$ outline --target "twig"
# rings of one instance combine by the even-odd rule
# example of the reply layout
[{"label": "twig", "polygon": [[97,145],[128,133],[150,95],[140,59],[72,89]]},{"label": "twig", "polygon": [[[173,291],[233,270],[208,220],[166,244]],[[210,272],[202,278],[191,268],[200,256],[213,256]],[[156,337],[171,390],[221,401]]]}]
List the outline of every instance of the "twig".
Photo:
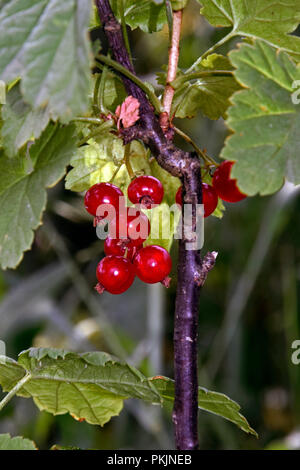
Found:
[{"label": "twig", "polygon": [[196,60],[188,70],[186,70],[186,74],[188,74],[192,72],[209,54],[211,54],[218,48],[225,43],[230,40],[234,37],[234,35],[232,31],[229,33],[216,43],[210,48],[200,57]]},{"label": "twig", "polygon": [[168,131],[170,118],[172,103],[175,91],[171,83],[176,79],[179,56],[179,49],[181,29],[182,22],[183,10],[179,10],[174,12],[173,11],[173,16],[172,29],[171,40],[169,50],[168,70],[167,73],[166,86],[164,91],[163,100],[163,112],[160,117],[161,126],[164,132]]},{"label": "twig", "polygon": [[[198,408],[197,351],[198,302],[200,289],[194,277],[196,272],[201,272],[202,264],[199,250],[186,250],[186,243],[192,240],[184,233],[179,243],[178,276],[178,282],[175,315],[174,342],[175,398],[173,416],[175,428],[176,447],[181,450],[190,450],[198,448],[197,424]],[[193,209],[193,231],[195,231],[197,205],[202,203],[201,162],[195,152],[186,152],[176,147],[163,133],[159,121],[144,91],[138,85],[133,67],[126,49],[121,28],[113,13],[108,0],[96,0],[96,4],[103,27],[115,60],[132,74],[134,80],[130,79],[128,74],[123,73],[123,80],[127,93],[140,101],[140,118],[137,124],[121,131],[125,144],[134,139],[138,139],[148,146],[159,164],[172,175],[180,178],[183,185],[183,204],[191,204]]]}]

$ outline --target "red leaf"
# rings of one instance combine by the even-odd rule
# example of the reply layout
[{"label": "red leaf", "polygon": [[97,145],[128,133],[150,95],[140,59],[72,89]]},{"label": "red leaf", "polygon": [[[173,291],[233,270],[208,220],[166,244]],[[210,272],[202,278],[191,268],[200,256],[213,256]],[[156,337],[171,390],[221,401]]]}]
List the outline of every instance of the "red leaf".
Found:
[{"label": "red leaf", "polygon": [[120,123],[125,128],[131,127],[139,118],[139,110],[140,104],[138,100],[132,96],[128,96],[122,104],[117,107],[115,113],[118,118],[118,130],[120,127]]}]

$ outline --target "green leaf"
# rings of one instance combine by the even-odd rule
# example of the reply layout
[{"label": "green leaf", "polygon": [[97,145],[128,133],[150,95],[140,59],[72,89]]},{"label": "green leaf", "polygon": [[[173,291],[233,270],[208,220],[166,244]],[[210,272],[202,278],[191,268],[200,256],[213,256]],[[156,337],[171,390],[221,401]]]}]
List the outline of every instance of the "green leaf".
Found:
[{"label": "green leaf", "polygon": [[[107,133],[99,136],[97,139],[90,139],[87,145],[79,149],[76,155],[72,158],[71,163],[73,168],[68,174],[66,180],[66,188],[75,191],[81,191],[88,190],[93,184],[110,181],[118,168],[120,169],[112,182],[117,185],[123,190],[125,195],[127,194],[127,188],[130,183],[130,178],[123,162],[125,149],[122,140],[111,134]],[[135,172],[151,174],[150,168],[147,157],[147,153],[144,146],[139,141],[133,141],[130,145],[130,160],[132,167]]]},{"label": "green leaf", "polygon": [[[133,29],[139,28],[148,33],[159,31],[167,23],[166,10],[164,3],[160,4],[156,4],[151,0],[139,0],[138,2],[135,0],[124,0],[124,14],[126,23]],[[119,20],[120,18],[120,12],[118,4],[120,0],[110,0],[113,9]]]},{"label": "green leaf", "polygon": [[[121,104],[126,98],[128,96],[125,90],[122,80],[116,75],[107,70],[104,84],[103,97],[103,104],[105,108],[114,113],[117,107],[117,106]],[[94,77],[95,79],[100,76],[95,73]]]},{"label": "green leaf", "polygon": [[[253,435],[257,437],[257,433],[252,429],[244,416],[240,412],[240,406],[234,401],[225,395],[220,393],[214,392],[201,387],[198,387],[198,405],[199,409],[206,411],[222,417],[227,420],[232,422],[245,432]],[[159,391],[163,399],[167,402],[174,402],[174,381],[165,377],[163,378],[159,378],[153,377],[153,382],[155,386]]]},{"label": "green leaf", "polygon": [[90,87],[90,62],[89,58],[90,50],[87,33],[90,21],[91,7],[91,2],[84,0],[33,0],[11,0],[0,10],[0,77],[7,82],[19,76],[22,77],[22,91],[25,101],[37,108],[45,108],[48,104],[50,116],[54,119],[69,120],[73,116],[86,111],[88,104],[88,94]]},{"label": "green leaf", "polygon": [[117,360],[106,353],[96,352],[78,354],[62,350],[39,348],[41,349],[31,349],[22,353],[16,362],[8,358],[0,359],[0,382],[4,391],[10,391],[27,372],[32,376],[18,393],[19,396],[32,397],[39,410],[45,410],[55,415],[70,413],[75,419],[84,420],[91,424],[102,425],[109,421],[111,417],[119,414],[123,406],[123,400],[127,398],[138,398],[150,402],[160,403],[161,399],[159,394],[150,380],[134,368]]},{"label": "green leaf", "polygon": [[[75,419],[84,420],[92,424],[102,425],[109,421],[111,417],[117,415],[121,412],[124,399],[135,398],[148,402],[167,406],[174,401],[174,382],[170,379],[160,376],[148,378],[132,366],[120,361],[104,352],[93,352],[79,354],[64,350],[44,348],[32,348],[20,354],[17,362],[4,356],[0,356],[0,383],[3,391],[7,392],[11,390],[27,375],[27,382],[18,390],[17,395],[28,398],[32,398],[40,410],[45,410],[55,415],[70,413]],[[240,408],[238,404],[222,394],[209,391],[199,387],[199,408],[220,416],[232,422],[245,432],[256,435],[255,431],[250,427],[247,421],[239,412]]]},{"label": "green leaf", "polygon": [[70,162],[73,168],[68,174],[66,178],[66,189],[74,191],[83,191],[88,189],[93,185],[102,181],[106,182],[110,180],[118,166],[121,165],[122,161],[124,158],[124,146],[122,140],[112,135],[107,133],[100,138],[98,143],[95,139],[90,139],[89,143],[78,150]]},{"label": "green leaf", "polygon": [[228,111],[227,125],[234,133],[227,140],[221,154],[221,158],[237,161],[233,168],[232,176],[238,179],[238,184],[242,192],[251,195],[259,194],[264,195],[271,194],[280,189],[285,178],[295,184],[300,184],[299,143],[300,109],[299,104],[293,104],[292,97],[296,90],[293,86],[294,82],[300,79],[300,71],[291,60],[286,53],[277,51],[261,40],[252,45],[243,44],[239,50],[230,53],[230,59],[237,68],[235,72],[236,79],[247,89],[236,93],[232,99],[233,106]]},{"label": "green leaf", "polygon": [[[212,54],[204,60],[195,68],[193,73],[186,76],[183,74],[179,74],[178,79],[183,83],[175,92],[172,108],[176,117],[183,118],[187,117],[191,118],[195,116],[200,109],[204,115],[212,119],[218,119],[225,116],[226,111],[230,104],[229,98],[240,88],[233,75],[225,75],[217,74],[213,75],[213,71],[231,71],[233,68],[228,58],[217,54]],[[200,76],[210,71],[212,74]],[[187,81],[187,77],[191,77],[191,81]]]},{"label": "green leaf", "polygon": [[176,193],[181,183],[179,179],[170,175],[170,174],[159,165],[155,159],[150,161],[151,175],[155,177],[160,180],[163,186],[164,190],[164,196],[163,201],[167,203],[171,206],[174,204],[175,200]]},{"label": "green leaf", "polygon": [[152,245],[159,245],[163,247],[168,251],[170,251],[173,241],[173,237],[179,222],[181,216],[181,212],[178,208],[175,203],[171,211],[169,204],[163,202],[158,206],[152,209],[143,211],[148,217],[150,221],[151,225],[151,230],[149,236],[143,246]]},{"label": "green leaf", "polygon": [[91,29],[97,28],[101,26],[100,18],[99,17],[98,10],[95,4],[93,4],[92,7],[92,13],[90,22],[89,27]]},{"label": "green leaf", "polygon": [[64,175],[66,166],[69,164],[71,157],[75,150],[74,125],[60,127],[51,123],[39,138],[30,148],[27,152],[20,153],[13,159],[8,159],[4,154],[0,152],[0,171],[2,176],[0,182],[0,204],[5,210],[1,210],[0,221],[0,263],[3,269],[15,267],[21,260],[24,252],[30,248],[33,240],[33,230],[40,226],[42,213],[46,205],[46,193],[45,188],[53,186]]},{"label": "green leaf", "polygon": [[22,437],[11,437],[10,434],[0,434],[0,451],[3,450],[37,450],[37,448],[33,441],[29,440]]},{"label": "green leaf", "polygon": [[20,90],[20,85],[18,82],[7,94],[6,103],[2,109],[2,117],[4,121],[2,128],[3,146],[7,155],[11,157],[15,155],[18,151],[28,140],[39,137],[47,125],[49,120],[49,114],[47,108],[33,110],[29,105],[25,103]]},{"label": "green leaf", "polygon": [[299,0],[208,0],[198,0],[203,7],[201,12],[213,26],[220,27],[232,27],[231,36],[240,36],[261,39],[263,39],[273,46],[281,49],[299,57],[300,55],[300,38],[287,34],[294,31],[297,27],[300,21],[300,4]]},{"label": "green leaf", "polygon": [[163,202],[157,207],[153,209],[144,211],[150,219],[151,223],[151,232],[144,246],[153,244],[163,246],[166,250],[170,251],[173,241],[173,237],[179,223],[181,212],[175,203],[175,196],[178,189],[181,184],[180,180],[177,178],[172,176],[162,168],[159,165],[154,158],[150,163],[150,174],[160,180],[164,188],[164,195]]}]

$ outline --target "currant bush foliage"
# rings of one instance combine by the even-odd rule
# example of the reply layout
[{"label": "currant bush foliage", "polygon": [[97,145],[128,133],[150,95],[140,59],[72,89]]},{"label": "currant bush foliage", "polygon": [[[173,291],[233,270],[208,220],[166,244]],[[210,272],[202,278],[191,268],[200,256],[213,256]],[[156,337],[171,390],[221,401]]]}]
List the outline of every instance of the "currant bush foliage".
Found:
[{"label": "currant bush foliage", "polygon": [[[165,23],[167,22],[166,11],[164,3],[156,4],[150,0],[141,0],[137,2],[136,0],[124,0],[124,15],[126,23],[132,29],[141,28],[144,32],[149,33],[161,30]],[[120,2],[117,0],[110,0],[112,8],[118,19],[121,19],[120,10]]]},{"label": "currant bush foliage", "polygon": [[256,38],[265,40],[271,45],[281,49],[295,56],[299,61],[300,55],[300,38],[290,35],[297,27],[300,21],[300,5],[298,0],[198,0],[203,7],[200,11],[212,25],[218,27],[231,27],[230,37],[240,36],[247,37],[251,39]]},{"label": "currant bush foliage", "polygon": [[3,450],[37,450],[36,446],[34,442],[28,439],[22,437],[16,436],[18,437],[11,437],[10,434],[0,434],[0,451]]},{"label": "currant bush foliage", "polygon": [[42,135],[30,148],[21,152],[14,159],[6,159],[2,152],[0,156],[0,170],[2,176],[0,182],[0,206],[6,209],[1,213],[0,224],[0,256],[2,268],[11,268],[17,265],[21,259],[24,251],[29,249],[33,240],[33,230],[40,226],[42,213],[45,208],[47,196],[45,189],[54,185],[61,179],[75,149],[74,140],[74,125],[64,126],[50,124]]},{"label": "currant bush foliage", "polygon": [[12,157],[17,154],[19,149],[23,147],[31,138],[38,138],[47,125],[49,121],[48,111],[47,108],[33,108],[25,102],[20,89],[20,82],[12,87],[6,95],[6,104],[3,108],[2,112],[3,122],[2,131],[3,145],[5,152],[8,157]]},{"label": "currant bush foliage", "polygon": [[[85,191],[92,183],[109,180],[115,173],[114,183],[119,185],[126,194],[129,179],[124,163],[124,147],[120,139],[113,135],[114,122],[76,124],[75,132],[60,130],[68,133],[68,152],[65,145],[59,150],[59,141],[39,157],[40,164],[32,163],[28,144],[42,145],[44,132],[54,127],[48,122],[59,120],[62,125],[77,117],[99,118],[100,113],[113,113],[126,96],[120,76],[105,65],[98,74],[92,75],[93,56],[99,45],[91,47],[88,31],[100,25],[92,0],[67,0],[63,3],[56,0],[7,0],[0,2],[0,79],[6,83],[6,102],[1,98],[0,166],[7,168],[0,194],[1,201],[9,204],[13,215],[8,221],[7,211],[2,211],[0,217],[0,263],[2,268],[15,267],[22,258],[22,252],[30,248],[34,229],[39,225],[46,200],[45,188],[59,180],[70,160],[73,168],[67,177],[66,188],[75,191]],[[182,119],[193,117],[199,112],[211,119],[224,118],[232,136],[228,139],[220,156],[237,162],[232,171],[244,193],[250,194],[270,194],[278,190],[285,177],[296,184],[300,182],[296,131],[297,127],[298,107],[292,103],[293,81],[299,79],[297,64],[300,56],[300,38],[291,35],[300,21],[300,8],[298,0],[242,0],[199,0],[203,17],[216,27],[232,27],[221,43],[234,37],[245,38],[249,45],[238,46],[229,56],[213,53],[197,60],[187,71],[179,70],[174,84],[175,92],[172,113]],[[114,11],[132,29],[138,28],[147,33],[160,30],[168,21],[164,2],[159,0],[125,0],[123,14],[118,1],[110,0]],[[165,173],[149,160],[149,154],[141,144],[134,142],[130,147],[130,156],[135,171],[162,177],[165,189],[164,212],[172,202],[180,181]],[[56,168],[51,164],[54,173],[40,179],[40,165],[45,158],[45,165],[56,160],[62,163]],[[170,5],[174,11],[186,6],[188,0],[171,0]],[[34,199],[31,182],[40,181],[44,186],[38,190],[39,198]],[[163,67],[158,76],[158,83],[165,83],[166,74]],[[221,218],[223,206],[221,202],[213,215]],[[167,240],[160,240],[162,245],[169,248],[172,242],[172,236]],[[172,214],[174,231],[177,223]],[[50,155],[50,151],[58,152],[58,156]],[[159,242],[156,235],[149,240]],[[76,152],[76,140],[80,146]],[[25,211],[21,218],[19,210]]]},{"label": "currant bush foliage", "polygon": [[87,111],[90,80],[90,47],[87,34],[91,12],[91,2],[83,0],[67,0],[63,2],[56,0],[12,0],[5,3],[0,12],[0,78],[8,83],[21,76],[22,81],[21,86],[25,101],[35,108],[47,108],[48,116],[54,119],[68,120],[78,113],[82,113]]},{"label": "currant bush foliage", "polygon": [[[64,350],[40,348],[32,348],[20,354],[17,361],[0,355],[0,383],[3,390],[9,392],[27,374],[29,378],[23,387],[18,391],[18,395],[27,398],[32,398],[40,410],[45,410],[55,415],[69,413],[77,420],[86,420],[89,424],[103,425],[121,412],[124,400],[130,398],[140,399],[150,403],[168,407],[168,404],[174,400],[174,386],[173,381],[165,377],[146,377],[135,368],[118,360],[104,352],[95,352],[78,354]],[[255,431],[250,427],[247,421],[240,413],[240,406],[224,395],[199,388],[199,408],[222,417],[230,421],[246,432],[255,435]]]},{"label": "currant bush foliage", "polygon": [[226,111],[230,104],[229,100],[235,91],[239,90],[240,87],[233,75],[224,73],[223,77],[220,72],[225,71],[232,71],[233,67],[228,58],[218,54],[211,54],[198,65],[194,69],[192,74],[185,74],[181,71],[178,72],[175,88],[175,94],[172,106],[172,114],[179,118],[192,118],[200,111],[209,118],[215,120],[226,116]]},{"label": "currant bush foliage", "polygon": [[[0,264],[3,269],[16,267],[33,242],[33,231],[40,225],[47,198],[46,188],[54,185],[64,176],[68,165],[72,167],[66,178],[66,189],[83,192],[94,183],[113,180],[125,193],[130,182],[125,163],[125,151],[129,156],[134,172],[155,175],[164,184],[165,196],[159,210],[154,209],[152,215],[167,223],[180,181],[161,169],[141,142],[133,141],[126,150],[122,141],[116,134],[115,108],[127,98],[121,79],[112,68],[100,67],[95,75],[93,56],[99,52],[100,44],[90,44],[89,31],[100,25],[92,0],[0,0],[0,81],[0,96],[1,116],[0,125],[0,204],[3,209],[0,214]],[[232,170],[242,191],[248,195],[271,194],[278,190],[286,179],[296,184],[300,183],[298,132],[299,126],[299,105],[291,99],[299,79],[300,39],[292,34],[300,21],[300,5],[298,0],[199,0],[202,15],[212,26],[231,28],[219,43],[235,38],[241,42],[227,55],[221,55],[215,46],[186,70],[179,70],[174,82],[175,94],[172,111],[177,118],[186,119],[200,113],[211,119],[224,119],[230,134],[220,154],[221,158],[237,161]],[[148,378],[133,368],[104,353],[75,354],[67,351],[35,349],[22,353],[17,361],[2,357],[0,368],[0,382],[4,391],[10,391],[28,373],[28,381],[17,393],[22,396],[32,397],[38,407],[54,414],[71,413],[75,418],[102,425],[121,411],[124,399],[136,398],[167,407],[174,398],[173,382],[166,378]],[[160,31],[168,23],[164,0],[124,0],[124,14],[116,0],[110,0],[114,13],[132,29],[140,28],[145,33]],[[239,411],[239,406],[223,395],[199,388],[199,407],[228,419],[245,431],[255,434]],[[146,244],[157,243],[170,250],[173,236],[164,240],[161,233],[151,233]],[[0,446],[27,445],[24,441],[6,436],[0,438]],[[188,0],[170,0],[173,11],[186,7]],[[163,64],[158,76],[158,84],[165,84],[166,75]],[[178,212],[171,215],[171,234],[176,230]],[[221,217],[224,208],[221,201],[213,215]],[[210,174],[204,173],[204,182],[211,183]],[[161,89],[153,90],[161,100]]]},{"label": "currant bush foliage", "polygon": [[297,80],[300,85],[300,70],[285,52],[275,50],[263,41],[257,41],[252,45],[243,44],[238,51],[230,52],[230,59],[236,68],[235,77],[246,89],[235,94],[232,99],[233,105],[229,110],[227,124],[235,133],[227,139],[222,155],[223,158],[236,160],[232,174],[238,179],[241,190],[247,194],[254,195],[258,193],[262,195],[271,194],[281,188],[285,178],[295,184],[300,184],[299,146],[300,104],[293,103],[292,96],[295,91],[293,85]]}]

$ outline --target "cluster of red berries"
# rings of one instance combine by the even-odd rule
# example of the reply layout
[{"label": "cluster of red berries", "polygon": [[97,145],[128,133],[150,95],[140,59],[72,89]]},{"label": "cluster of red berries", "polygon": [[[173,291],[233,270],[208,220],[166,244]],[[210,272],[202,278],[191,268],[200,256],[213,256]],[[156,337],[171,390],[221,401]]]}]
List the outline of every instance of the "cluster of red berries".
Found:
[{"label": "cluster of red berries", "polygon": [[[229,161],[223,161],[213,174],[212,186],[203,182],[202,186],[202,196],[204,208],[204,217],[207,217],[214,212],[218,204],[218,197],[225,201],[233,203],[238,202],[247,197],[240,191],[237,185],[237,181],[230,176],[232,167],[235,162]],[[180,187],[176,194],[176,203],[182,207],[182,187]]]},{"label": "cluster of red berries", "polygon": [[[101,293],[105,290],[113,294],[120,294],[126,291],[131,285],[136,275],[143,281],[150,284],[160,282],[167,286],[170,280],[168,276],[172,267],[172,262],[169,254],[163,247],[156,245],[142,247],[150,232],[150,223],[148,217],[141,211],[137,209],[133,216],[130,207],[123,207],[124,211],[120,211],[120,199],[125,197],[120,188],[110,183],[100,183],[92,186],[85,195],[85,206],[87,211],[94,216],[97,224],[104,220],[109,222],[108,236],[105,241],[104,248],[106,257],[101,260],[97,267],[96,275],[99,282],[96,287],[97,291]],[[228,202],[238,202],[246,197],[238,188],[236,180],[230,177],[231,170],[234,162],[224,161],[216,170],[213,177],[212,185],[202,183],[202,191],[204,210],[204,217],[211,215],[217,207],[219,197]],[[160,181],[152,176],[145,175],[134,178],[128,188],[128,198],[133,204],[146,209],[161,203],[164,195],[164,190]],[[100,217],[97,212],[98,208],[104,204],[113,206],[116,216],[110,220],[106,211]],[[182,186],[176,193],[176,203],[182,207]],[[137,225],[141,226],[138,232]]]},{"label": "cluster of red berries", "polygon": [[[96,272],[98,282],[96,289],[100,294],[105,290],[113,294],[120,294],[126,291],[133,283],[136,275],[143,281],[150,284],[161,282],[167,286],[170,280],[168,276],[172,267],[172,261],[169,253],[163,247],[156,245],[142,247],[150,232],[150,223],[148,217],[139,210],[135,210],[135,215],[131,215],[131,208],[123,206],[124,210],[120,211],[120,198],[124,196],[123,192],[115,185],[108,183],[100,183],[92,186],[85,195],[85,206],[87,211],[95,217],[97,224],[107,218],[107,213],[99,217],[97,213],[98,207],[104,204],[109,204],[114,207],[116,216],[109,221],[108,236],[105,241],[104,248],[106,256],[99,262]],[[154,204],[161,204],[164,193],[163,186],[159,180],[151,176],[139,176],[132,181],[128,188],[128,198],[134,204],[139,204],[141,208],[149,209]]]}]

